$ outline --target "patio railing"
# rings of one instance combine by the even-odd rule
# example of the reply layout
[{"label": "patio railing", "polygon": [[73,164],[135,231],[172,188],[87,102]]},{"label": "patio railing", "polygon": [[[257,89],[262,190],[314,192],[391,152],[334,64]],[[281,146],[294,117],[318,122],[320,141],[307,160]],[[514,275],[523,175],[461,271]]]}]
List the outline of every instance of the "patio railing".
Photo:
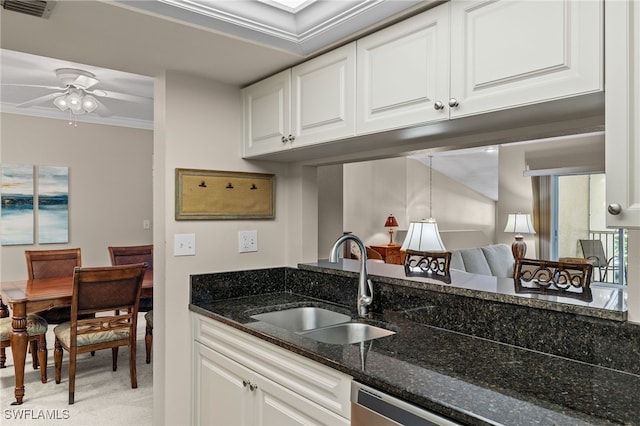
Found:
[{"label": "patio railing", "polygon": [[613,258],[612,264],[615,268],[612,274],[607,274],[607,282],[622,284],[626,284],[627,256],[627,235],[624,229],[609,231],[597,231],[591,230],[588,238],[602,241],[605,254],[605,262]]}]

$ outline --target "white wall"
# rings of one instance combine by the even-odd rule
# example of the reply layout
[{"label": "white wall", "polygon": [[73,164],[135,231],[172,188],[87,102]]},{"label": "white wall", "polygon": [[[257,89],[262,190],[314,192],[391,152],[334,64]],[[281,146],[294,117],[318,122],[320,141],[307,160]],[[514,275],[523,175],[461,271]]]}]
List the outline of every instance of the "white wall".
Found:
[{"label": "white wall", "polygon": [[335,241],[342,233],[344,229],[343,224],[343,166],[341,164],[329,166],[318,167],[318,258],[328,258],[332,246]]},{"label": "white wall", "polygon": [[[344,230],[352,232],[362,238],[366,245],[385,244],[389,241],[388,230],[383,226],[388,215],[395,214],[399,225],[396,230],[407,230],[410,221],[418,221],[429,217],[431,209],[440,229],[444,243],[448,249],[478,246],[492,243],[495,230],[495,202],[488,198],[450,179],[434,170],[432,190],[432,206],[429,197],[429,168],[419,161],[403,157],[344,165]],[[394,242],[401,244],[403,239],[394,237]]]},{"label": "white wall", "polygon": [[[162,221],[164,226],[154,234],[154,244],[163,246],[158,253],[164,249],[164,258],[154,265],[154,424],[188,424],[191,407],[191,339],[189,310],[189,275],[194,274],[290,265],[317,259],[317,212],[316,169],[278,163],[244,161],[240,157],[242,120],[241,115],[241,92],[238,88],[173,72],[168,72],[156,81],[155,105],[154,212],[156,221]],[[175,168],[184,168],[276,173],[276,217],[272,220],[235,220],[175,221],[174,216]],[[196,233],[196,256],[173,257],[173,236],[180,233]],[[238,234],[239,230],[257,230],[259,252],[238,254]]]},{"label": "white wall", "polygon": [[149,244],[153,241],[151,229],[143,230],[143,219],[152,220],[152,169],[153,131],[83,123],[75,127],[67,125],[67,120],[58,120],[1,113],[1,163],[69,166],[69,244],[60,244],[1,246],[1,277],[3,281],[28,279],[24,250],[55,249],[81,247],[83,266],[109,265],[110,261],[107,249],[108,245],[124,245]]}]

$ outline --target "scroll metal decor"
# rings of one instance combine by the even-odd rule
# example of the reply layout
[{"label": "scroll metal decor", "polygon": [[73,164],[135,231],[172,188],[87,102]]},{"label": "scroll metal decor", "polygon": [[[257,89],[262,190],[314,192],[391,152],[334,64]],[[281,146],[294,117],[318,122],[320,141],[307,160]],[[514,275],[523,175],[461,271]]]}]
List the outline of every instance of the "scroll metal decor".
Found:
[{"label": "scroll metal decor", "polygon": [[404,266],[406,277],[419,277],[430,278],[447,283],[451,283],[450,272],[450,263],[452,252],[430,252],[418,251],[407,249],[405,253]]},{"label": "scroll metal decor", "polygon": [[547,260],[522,259],[516,259],[515,270],[515,289],[517,293],[551,294],[582,299],[588,301],[592,300],[590,285],[592,276],[593,265],[589,263],[575,262],[559,262]]},{"label": "scroll metal decor", "polygon": [[237,219],[273,219],[275,215],[275,175],[270,174],[190,169],[181,169],[177,168],[175,174],[176,183],[175,214],[175,220],[214,220]]}]

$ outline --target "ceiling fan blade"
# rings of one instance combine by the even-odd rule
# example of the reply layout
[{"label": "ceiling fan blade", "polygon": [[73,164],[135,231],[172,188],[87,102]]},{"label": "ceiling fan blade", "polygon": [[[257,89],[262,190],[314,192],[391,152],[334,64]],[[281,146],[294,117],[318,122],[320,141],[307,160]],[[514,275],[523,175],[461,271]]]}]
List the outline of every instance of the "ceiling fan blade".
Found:
[{"label": "ceiling fan blade", "polygon": [[6,83],[1,83],[2,86],[24,87],[37,88],[43,88],[53,90],[65,90],[68,88],[64,87],[51,86],[39,85],[24,84]]},{"label": "ceiling fan blade", "polygon": [[130,102],[143,103],[148,103],[152,102],[152,98],[143,97],[141,96],[133,95],[117,92],[116,92],[97,89],[92,91],[90,90],[86,90],[87,93],[97,96],[126,101]]},{"label": "ceiling fan blade", "polygon": [[97,107],[94,112],[100,116],[103,117],[108,117],[112,115],[112,112],[101,102],[97,99],[96,98]]},{"label": "ceiling fan blade", "polygon": [[56,93],[52,93],[39,97],[38,97],[29,101],[16,105],[16,107],[23,108],[29,107],[47,102],[59,96],[66,94],[66,92],[54,92]]}]

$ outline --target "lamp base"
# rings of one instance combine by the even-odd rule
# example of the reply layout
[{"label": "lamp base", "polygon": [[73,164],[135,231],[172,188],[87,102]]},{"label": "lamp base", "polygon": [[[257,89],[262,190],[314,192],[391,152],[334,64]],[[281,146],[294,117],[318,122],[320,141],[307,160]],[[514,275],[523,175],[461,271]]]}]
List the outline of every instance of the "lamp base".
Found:
[{"label": "lamp base", "polygon": [[390,236],[389,245],[393,244],[393,234],[394,230],[391,228],[389,228],[389,232],[388,230]]},{"label": "lamp base", "polygon": [[404,265],[406,276],[431,278],[450,283],[450,266],[451,252],[427,252],[410,250],[406,250]]},{"label": "lamp base", "polygon": [[516,235],[515,237],[515,241],[513,242],[511,247],[514,258],[515,259],[521,259],[525,257],[527,249],[527,245],[526,244],[523,240],[523,236],[521,235]]}]

